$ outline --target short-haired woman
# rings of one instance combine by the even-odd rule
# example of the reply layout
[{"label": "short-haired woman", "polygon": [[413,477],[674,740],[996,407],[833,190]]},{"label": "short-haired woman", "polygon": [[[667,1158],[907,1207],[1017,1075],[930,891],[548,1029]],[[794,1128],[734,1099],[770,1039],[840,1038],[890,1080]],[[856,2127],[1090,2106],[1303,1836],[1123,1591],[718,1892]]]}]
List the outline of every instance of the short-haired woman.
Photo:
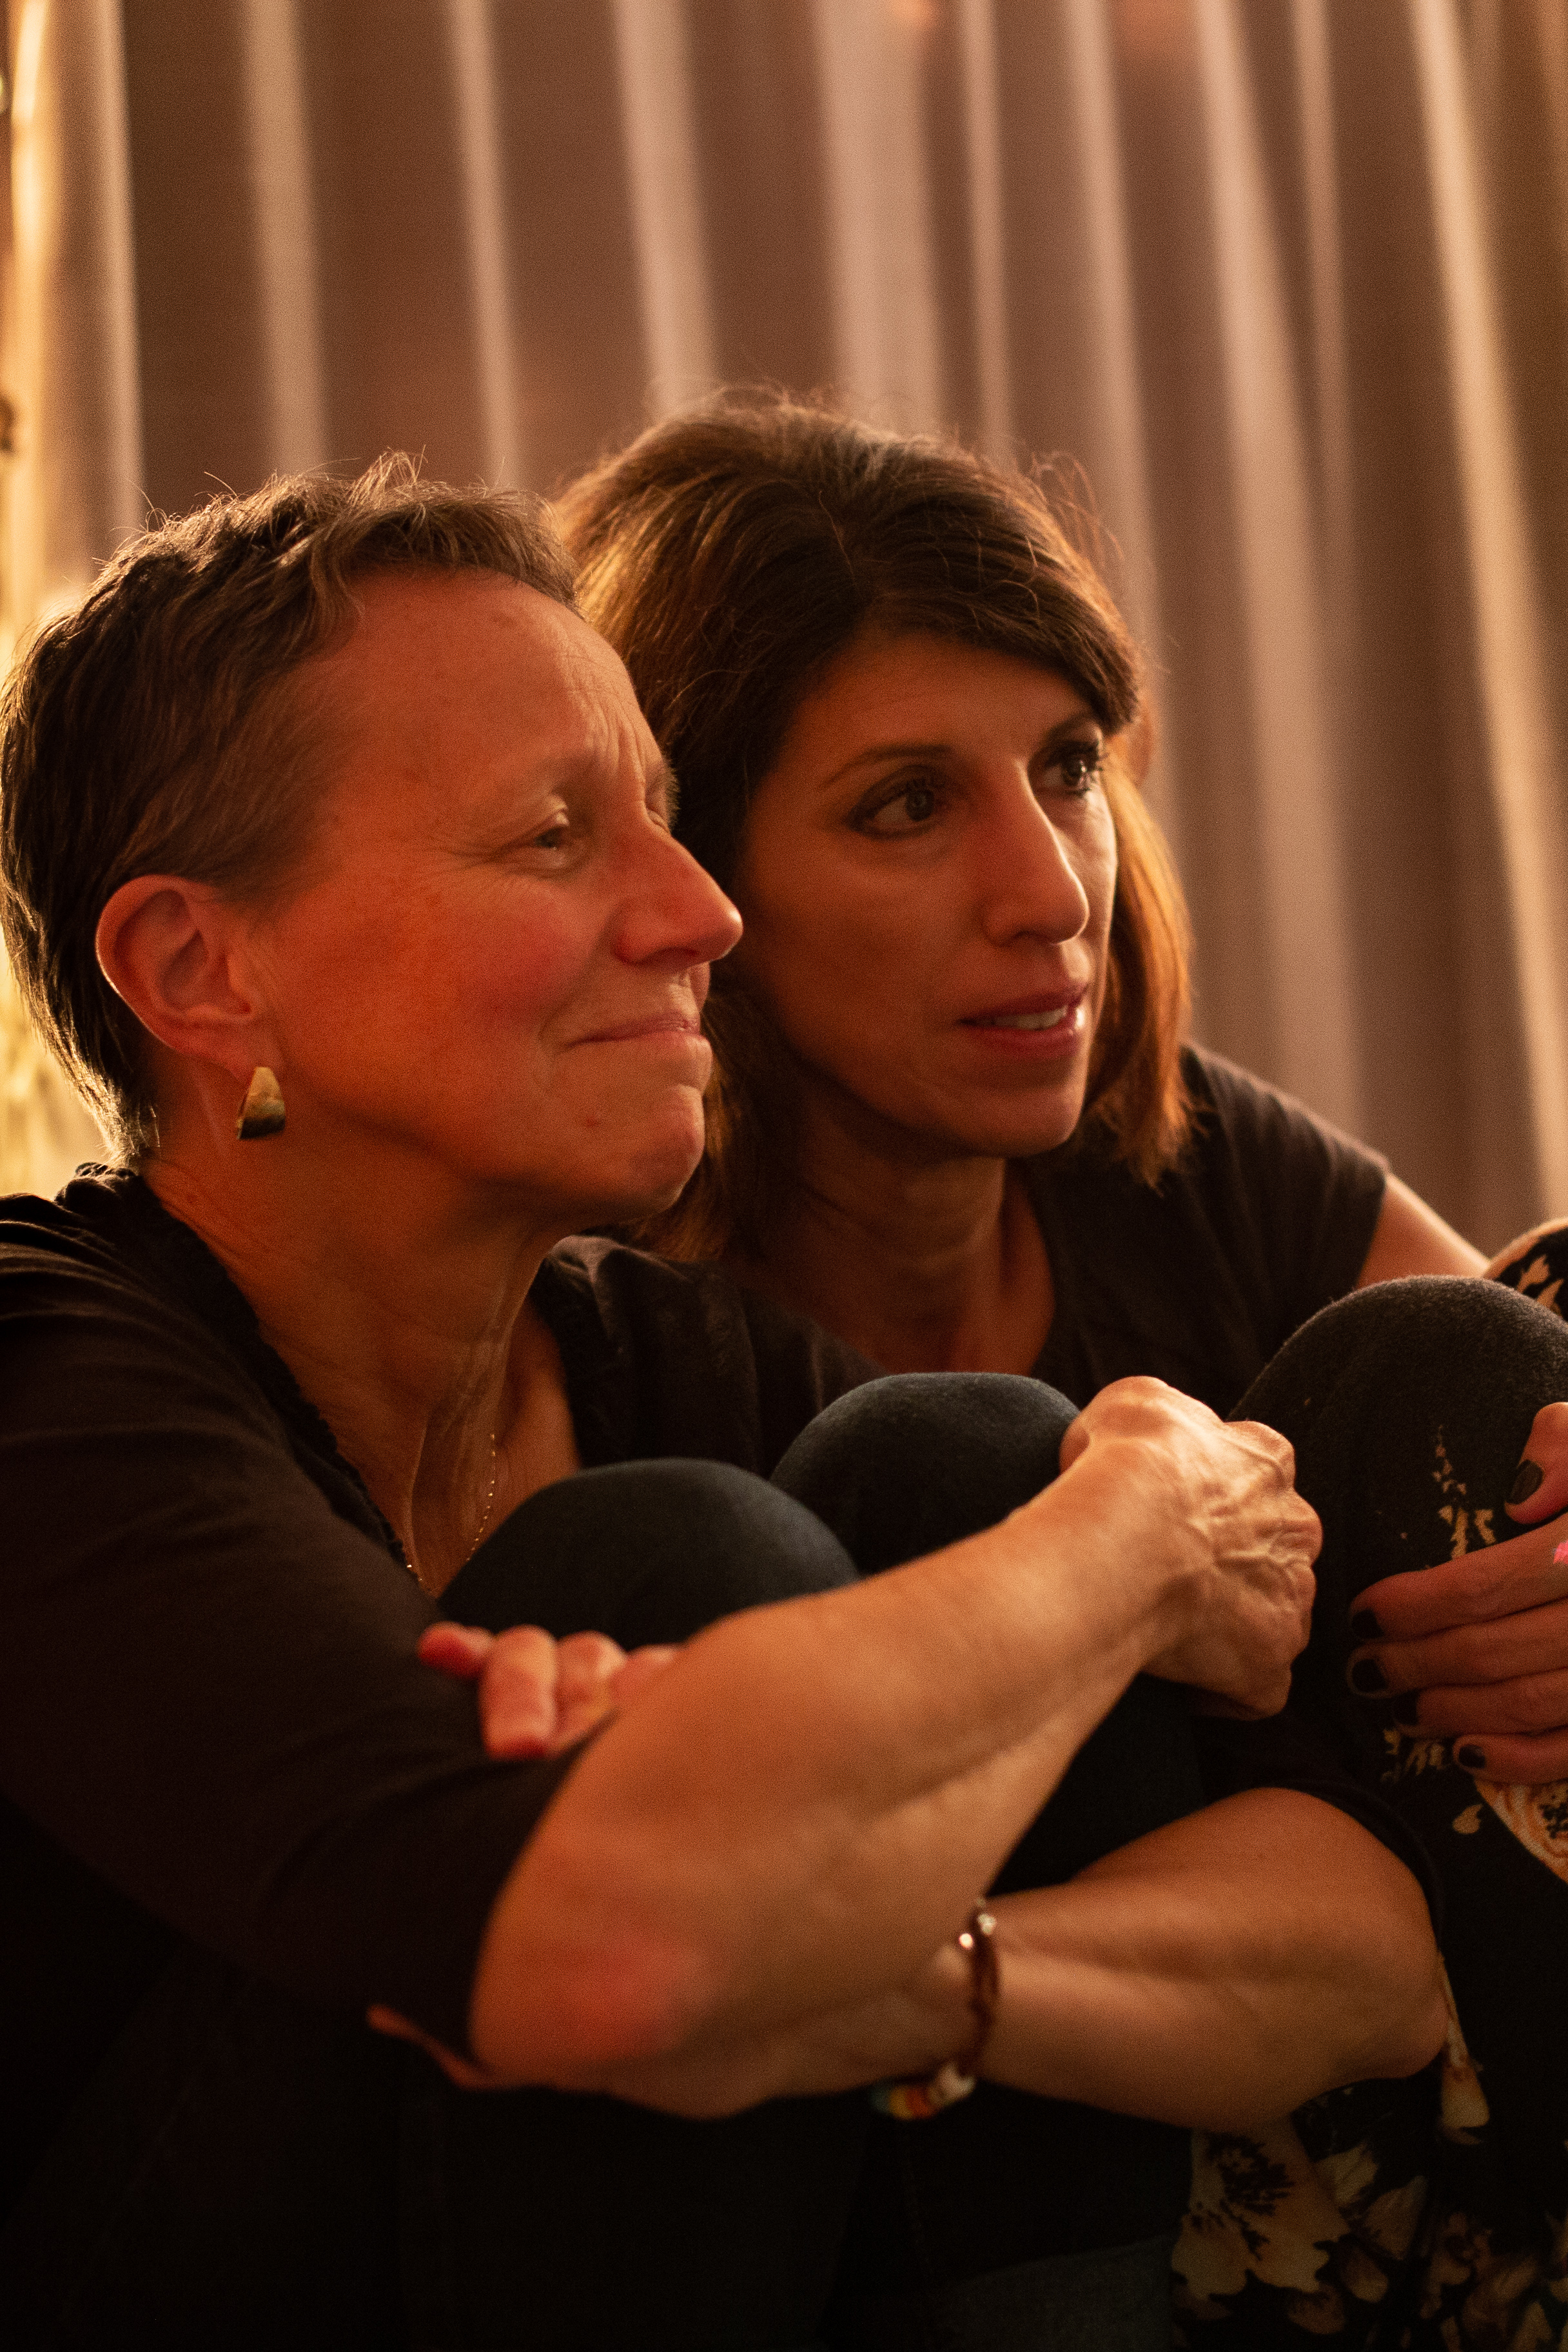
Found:
[{"label": "short-haired woman", "polygon": [[[717,975],[706,1018],[717,1054],[706,1155],[692,1186],[642,1235],[680,1259],[721,1258],[752,1292],[807,1314],[888,1368],[1027,1372],[1081,1400],[1124,1374],[1155,1373],[1226,1412],[1243,1406],[1287,1431],[1328,1531],[1316,1634],[1297,1701],[1424,1828],[1448,1884],[1447,1954],[1494,2111],[1480,2132],[1473,2082],[1452,2119],[1467,2147],[1425,2324],[1481,2326],[1492,2297],[1544,2294],[1568,2199],[1568,2037],[1543,2031],[1518,1951],[1533,1942],[1563,1964],[1561,1799],[1514,1790],[1568,1769],[1568,1604],[1561,1601],[1561,1519],[1474,1563],[1427,1569],[1568,1504],[1561,1331],[1471,1286],[1345,1307],[1253,1386],[1296,1329],[1331,1301],[1392,1276],[1479,1274],[1482,1258],[1363,1149],[1228,1065],[1186,1045],[1186,921],[1173,867],[1138,789],[1149,733],[1136,652],[1100,579],[1063,533],[1039,485],[939,441],[900,438],[786,399],[736,394],[658,425],[572,488],[562,509],[584,610],[619,651],[681,787],[679,834],[741,908],[746,934]],[[1260,2281],[1322,2334],[1370,2322],[1411,2242],[1431,2148],[1375,2145],[1342,2099],[1303,2121],[1315,2173],[1293,2137],[1211,2143],[1181,2255],[1194,2313],[1257,2326]],[[1373,1320],[1390,1335],[1378,1369],[1327,1402],[1333,1349]],[[1562,1235],[1508,1255],[1516,1283],[1550,1297],[1568,1263]]]},{"label": "short-haired woman", "polygon": [[[1420,2064],[1440,2031],[1433,1947],[1418,1879],[1342,1804],[1297,1803],[1321,1828],[1235,1988],[1188,1981],[1190,1888],[1236,1866],[1222,1837],[1194,1854],[1177,1787],[1141,1864],[1173,1925],[1163,1942],[1128,1912],[1126,1864],[978,1909],[975,1900],[1108,1716],[1179,1758],[1186,1683],[1251,1713],[1278,1706],[1305,1624],[1317,1523],[1290,1490],[1288,1447],[1144,1381],[1079,1414],[1032,1383],[873,1383],[848,1352],[714,1274],[562,1235],[669,1204],[700,1152],[707,967],[737,936],[732,907],[669,832],[667,774],[617,660],[576,615],[563,553],[524,501],[443,492],[389,465],[355,482],[288,481],[151,530],[31,644],[0,709],[5,932],[31,1008],[110,1134],[116,1159],[49,1202],[10,1201],[0,1231],[0,1486],[6,1533],[0,1669],[8,2189],[0,2297],[13,2341],[177,2347],[802,2344],[817,2331],[871,2114],[867,2084],[916,2113],[987,2074],[1079,2096],[1150,2057],[1154,2116]],[[1122,2341],[1131,2252],[1051,2291]],[[367,2012],[494,2084],[546,2086],[474,2099],[361,2022]],[[498,1758],[486,1753],[473,1693],[424,1660],[477,1659]],[[521,1658],[526,1707],[499,1732],[492,1716]],[[437,1599],[500,1641],[431,1630]],[[399,2122],[403,2067],[435,2089]]]}]

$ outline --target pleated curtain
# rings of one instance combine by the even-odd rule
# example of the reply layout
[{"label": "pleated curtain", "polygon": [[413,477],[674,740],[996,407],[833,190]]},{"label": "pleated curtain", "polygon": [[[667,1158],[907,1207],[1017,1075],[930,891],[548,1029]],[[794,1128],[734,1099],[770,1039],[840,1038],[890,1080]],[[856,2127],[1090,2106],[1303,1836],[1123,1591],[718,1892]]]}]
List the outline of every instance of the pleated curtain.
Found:
[{"label": "pleated curtain", "polygon": [[[1563,0],[21,0],[9,7],[11,246],[5,383],[16,409],[5,493],[9,627],[68,596],[143,515],[292,467],[356,466],[388,446],[419,451],[431,474],[551,487],[648,420],[725,379],[830,389],[873,421],[954,430],[997,457],[1050,457],[1150,654],[1162,738],[1150,791],[1176,849],[1198,929],[1199,1035],[1389,1152],[1398,1169],[1485,1246],[1568,1200],[1568,17]],[[44,1183],[82,1137],[11,1015],[4,1101],[9,1181]]]}]

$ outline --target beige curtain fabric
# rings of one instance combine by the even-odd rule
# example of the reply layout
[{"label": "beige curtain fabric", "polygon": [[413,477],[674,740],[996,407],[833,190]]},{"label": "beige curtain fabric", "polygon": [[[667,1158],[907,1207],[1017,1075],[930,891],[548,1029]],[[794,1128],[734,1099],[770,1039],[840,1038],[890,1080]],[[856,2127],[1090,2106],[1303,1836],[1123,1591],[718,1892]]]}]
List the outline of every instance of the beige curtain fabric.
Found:
[{"label": "beige curtain fabric", "polygon": [[[20,621],[70,590],[142,514],[291,467],[357,464],[388,445],[422,450],[431,472],[551,485],[655,415],[727,377],[831,387],[873,419],[954,427],[996,454],[1058,454],[1107,533],[1111,574],[1151,652],[1163,728],[1152,792],[1178,851],[1199,930],[1200,1034],[1390,1151],[1398,1169],[1487,1246],[1568,1198],[1568,16],[1563,0],[11,0],[12,383],[19,413],[10,498],[10,610]],[[13,1040],[3,1142],[22,1181],[69,1142],[25,1047]]]}]

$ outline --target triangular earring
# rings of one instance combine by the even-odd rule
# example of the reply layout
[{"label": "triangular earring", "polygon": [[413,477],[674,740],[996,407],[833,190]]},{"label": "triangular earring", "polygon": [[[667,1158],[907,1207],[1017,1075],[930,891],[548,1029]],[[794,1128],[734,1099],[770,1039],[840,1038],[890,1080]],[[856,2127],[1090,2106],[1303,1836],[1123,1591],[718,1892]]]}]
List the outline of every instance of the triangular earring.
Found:
[{"label": "triangular earring", "polygon": [[282,1131],[286,1123],[286,1107],[275,1072],[265,1066],[258,1066],[253,1071],[239,1109],[237,1129],[237,1140],[262,1139]]}]

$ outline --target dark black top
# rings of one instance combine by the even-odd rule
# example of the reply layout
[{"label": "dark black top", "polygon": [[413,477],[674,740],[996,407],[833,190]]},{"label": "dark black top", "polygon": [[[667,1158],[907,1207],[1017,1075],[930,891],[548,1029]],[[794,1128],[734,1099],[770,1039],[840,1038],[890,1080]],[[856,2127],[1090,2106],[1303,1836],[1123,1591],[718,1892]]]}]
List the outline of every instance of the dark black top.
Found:
[{"label": "dark black top", "polygon": [[[437,1612],[406,1570],[396,1539],[216,1258],[133,1175],[80,1176],[54,1204],[23,1196],[0,1203],[0,1504],[7,1534],[0,1652],[0,2110],[6,2117],[1,2211],[47,2133],[183,1935],[307,1999],[354,2011],[384,2001],[460,2047],[478,1946],[498,1888],[570,1760],[496,1763],[483,1753],[472,1691],[420,1665],[414,1644]],[[717,1269],[673,1267],[604,1240],[569,1243],[544,1263],[533,1296],[560,1348],[579,1449],[585,1466],[667,1454],[714,1458],[765,1474],[807,1420],[868,1370],[851,1351],[767,1302],[742,1297]]]},{"label": "dark black top", "polygon": [[[1110,1381],[1137,1374],[1155,1376],[1228,1414],[1293,1330],[1355,1286],[1382,1207],[1386,1163],[1294,1101],[1218,1056],[1186,1048],[1182,1066],[1197,1116],[1183,1158],[1155,1186],[1075,1145],[1026,1164],[1029,1189],[1049,1256],[1056,1303],[1052,1327],[1034,1372],[1081,1405]],[[1214,1799],[1258,1784],[1291,1787],[1337,1805],[1396,1850],[1436,1903],[1429,1862],[1373,1790],[1359,1787],[1290,1713],[1258,1726],[1197,1717],[1194,1728],[1205,1788]]]},{"label": "dark black top", "polygon": [[1182,1161],[1154,1187],[1074,1146],[1027,1163],[1027,1180],[1052,1269],[1055,1318],[1035,1373],[1081,1405],[1110,1381],[1135,1374],[1154,1375],[1227,1414],[1287,1338],[1314,1313],[1355,1286],[1384,1197],[1385,1163],[1290,1099],[1216,1056],[1187,1050],[1183,1067],[1199,1116]]}]

